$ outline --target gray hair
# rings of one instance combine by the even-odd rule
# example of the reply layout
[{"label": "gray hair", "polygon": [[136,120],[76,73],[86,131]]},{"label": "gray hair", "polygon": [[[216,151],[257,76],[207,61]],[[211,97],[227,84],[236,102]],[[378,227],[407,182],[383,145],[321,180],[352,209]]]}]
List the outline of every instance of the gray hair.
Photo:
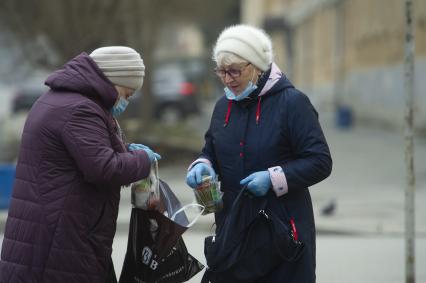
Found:
[{"label": "gray hair", "polygon": [[248,61],[233,53],[229,52],[221,52],[216,55],[218,56],[214,56],[213,59],[216,62],[217,66],[228,66],[234,64],[250,63]]}]

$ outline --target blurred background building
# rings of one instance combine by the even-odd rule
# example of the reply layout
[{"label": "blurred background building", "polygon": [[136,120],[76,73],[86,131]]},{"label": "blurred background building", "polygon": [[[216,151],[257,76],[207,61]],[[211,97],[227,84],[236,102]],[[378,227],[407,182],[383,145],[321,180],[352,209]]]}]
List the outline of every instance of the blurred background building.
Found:
[{"label": "blurred background building", "polygon": [[240,6],[237,1],[225,0],[204,3],[194,0],[160,0],[156,1],[142,0],[87,0],[65,1],[35,0],[23,1],[5,0],[0,2],[0,154],[0,162],[12,162],[16,159],[21,134],[26,115],[34,101],[45,92],[44,81],[48,74],[82,52],[89,53],[97,47],[111,45],[129,45],[140,52],[146,66],[146,75],[141,92],[137,93],[125,114],[119,118],[129,137],[140,142],[153,143],[166,140],[164,136],[170,127],[179,129],[173,134],[185,136],[186,122],[201,113],[204,99],[213,100],[221,94],[218,90],[218,82],[212,70],[211,47],[220,31],[227,25],[238,23]]},{"label": "blurred background building", "polygon": [[[222,0],[201,2],[196,0],[79,0],[71,1],[29,0],[25,1],[5,0],[0,2],[0,132],[1,160],[11,161],[15,156],[26,113],[35,99],[44,92],[43,81],[50,72],[81,52],[90,52],[99,46],[112,45],[129,45],[141,52],[147,69],[144,85],[120,120],[131,138],[154,143],[161,143],[168,139],[160,134],[172,133],[173,137],[182,136],[180,144],[188,148],[199,148],[201,133],[194,136],[187,123],[194,124],[202,113],[210,110],[217,97],[222,95],[221,86],[212,71],[211,49],[218,35],[225,26],[242,22],[262,27],[272,36],[276,62],[295,85],[307,94],[318,110],[334,113],[337,125],[348,128],[354,123],[383,125],[399,130],[403,122],[404,94],[403,82],[404,34],[404,11],[403,0]],[[423,78],[426,71],[426,0],[414,0],[416,42],[415,115],[416,128],[420,132],[426,132],[426,82]],[[186,143],[185,138],[192,140],[197,139],[197,143]]]},{"label": "blurred background building", "polygon": [[[356,122],[374,123],[400,129],[403,122],[404,96],[403,78],[404,40],[404,2],[399,0],[242,0],[241,14],[243,22],[265,27],[274,38],[276,60],[295,84],[309,95],[312,101],[320,108],[336,110],[337,115],[348,108]],[[415,64],[416,71],[415,86],[415,120],[417,129],[426,131],[426,82],[424,78],[426,73],[426,0],[413,0],[414,10],[416,47]]]}]

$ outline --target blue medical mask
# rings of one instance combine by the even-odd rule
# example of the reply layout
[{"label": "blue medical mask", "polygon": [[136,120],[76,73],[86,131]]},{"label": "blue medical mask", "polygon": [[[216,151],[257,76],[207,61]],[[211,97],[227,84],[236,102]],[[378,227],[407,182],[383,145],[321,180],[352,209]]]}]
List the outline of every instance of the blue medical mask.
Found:
[{"label": "blue medical mask", "polygon": [[121,96],[117,104],[112,107],[111,112],[114,117],[116,117],[123,113],[128,105],[129,103],[129,101],[122,97]]},{"label": "blue medical mask", "polygon": [[225,94],[228,99],[231,100],[239,101],[242,100],[247,97],[254,91],[258,88],[257,85],[253,84],[252,80],[251,82],[250,80],[246,88],[237,96],[227,87],[224,88]]}]

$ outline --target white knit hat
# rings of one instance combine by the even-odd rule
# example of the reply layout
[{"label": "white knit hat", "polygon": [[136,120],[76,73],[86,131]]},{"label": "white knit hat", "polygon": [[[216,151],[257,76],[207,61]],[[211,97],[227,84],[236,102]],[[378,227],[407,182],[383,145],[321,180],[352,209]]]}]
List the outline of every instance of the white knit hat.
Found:
[{"label": "white knit hat", "polygon": [[145,68],[141,55],[132,48],[121,46],[109,46],[99,48],[93,51],[90,56],[96,63],[108,79],[115,85],[127,87],[136,90],[140,89],[142,86],[145,73]]},{"label": "white knit hat", "polygon": [[219,52],[228,52],[236,54],[254,65],[263,71],[268,70],[273,59],[271,39],[262,29],[247,25],[236,25],[224,29],[218,38],[213,51],[213,58],[216,62]]}]

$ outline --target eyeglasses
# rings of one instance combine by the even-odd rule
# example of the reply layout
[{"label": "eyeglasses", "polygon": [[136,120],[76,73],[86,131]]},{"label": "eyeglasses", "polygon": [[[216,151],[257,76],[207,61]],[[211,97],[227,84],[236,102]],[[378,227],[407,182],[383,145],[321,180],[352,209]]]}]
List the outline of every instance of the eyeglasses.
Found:
[{"label": "eyeglasses", "polygon": [[244,69],[252,63],[247,63],[247,64],[238,69],[234,68],[227,69],[221,68],[215,68],[214,71],[218,77],[222,78],[220,79],[225,79],[227,73],[232,79],[234,79],[239,78],[241,75],[243,69]]}]

